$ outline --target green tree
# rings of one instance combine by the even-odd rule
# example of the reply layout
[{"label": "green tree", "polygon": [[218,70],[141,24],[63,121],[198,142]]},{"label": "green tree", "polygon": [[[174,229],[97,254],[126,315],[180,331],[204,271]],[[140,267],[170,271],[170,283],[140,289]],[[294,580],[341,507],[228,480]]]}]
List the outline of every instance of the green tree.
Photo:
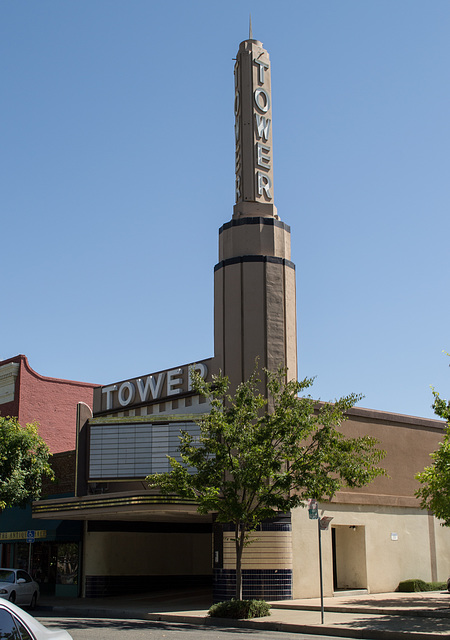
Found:
[{"label": "green tree", "polygon": [[375,447],[377,441],[370,437],[346,438],[339,430],[344,414],[360,397],[352,394],[331,404],[321,404],[309,397],[298,397],[312,385],[312,379],[285,382],[286,372],[281,369],[274,375],[266,371],[269,401],[258,390],[259,381],[256,373],[238,387],[234,396],[228,394],[229,383],[226,377],[216,376],[210,384],[193,374],[193,388],[211,402],[211,411],[199,418],[200,436],[195,439],[185,431],[181,433],[179,450],[183,464],[170,457],[171,472],[151,475],[146,478],[151,487],[159,487],[163,494],[177,494],[197,501],[200,514],[215,513],[217,522],[234,524],[236,556],[236,598],[242,599],[242,554],[250,532],[263,520],[305,504],[306,498],[331,499],[342,486],[361,487],[385,471],[377,465],[385,453]]},{"label": "green tree", "polygon": [[426,468],[422,472],[417,474],[416,478],[422,485],[416,492],[416,496],[420,499],[422,508],[430,510],[435,516],[442,520],[444,526],[450,526],[450,402],[445,400],[440,397],[438,392],[433,389],[434,402],[433,403],[433,408],[436,415],[446,420],[447,424],[444,438],[438,449],[430,455],[434,463]]},{"label": "green tree", "polygon": [[22,428],[16,417],[0,417],[0,509],[13,506],[23,506],[31,500],[39,498],[41,491],[43,476],[53,479],[54,475],[49,463],[50,452],[48,446],[38,434],[38,428],[36,423],[28,424]]}]

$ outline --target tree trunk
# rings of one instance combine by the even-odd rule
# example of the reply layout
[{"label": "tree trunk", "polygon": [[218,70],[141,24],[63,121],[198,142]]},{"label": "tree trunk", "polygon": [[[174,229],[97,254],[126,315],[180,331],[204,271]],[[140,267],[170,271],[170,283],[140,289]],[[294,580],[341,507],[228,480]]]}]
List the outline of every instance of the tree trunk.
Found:
[{"label": "tree trunk", "polygon": [[236,560],[236,588],[235,599],[242,600],[243,587],[242,586],[242,557],[245,539],[245,528],[243,524],[239,523],[235,523],[235,538]]}]

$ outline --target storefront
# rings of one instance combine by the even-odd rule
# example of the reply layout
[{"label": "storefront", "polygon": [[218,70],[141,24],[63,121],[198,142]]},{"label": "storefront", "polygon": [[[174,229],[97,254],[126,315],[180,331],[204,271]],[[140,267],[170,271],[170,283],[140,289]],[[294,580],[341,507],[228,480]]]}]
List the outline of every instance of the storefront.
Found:
[{"label": "storefront", "polygon": [[27,570],[39,584],[41,593],[51,595],[71,596],[75,597],[79,595],[82,524],[76,521],[36,521],[31,518],[31,506],[24,509],[15,508],[9,509],[0,515],[1,534],[0,539],[1,566],[17,568]]}]

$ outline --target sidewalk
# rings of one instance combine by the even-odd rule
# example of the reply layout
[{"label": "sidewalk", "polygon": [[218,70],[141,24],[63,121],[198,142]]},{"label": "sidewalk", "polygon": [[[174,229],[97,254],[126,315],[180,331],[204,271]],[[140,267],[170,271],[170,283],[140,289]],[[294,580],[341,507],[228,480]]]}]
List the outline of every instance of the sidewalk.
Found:
[{"label": "sidewalk", "polygon": [[209,592],[195,592],[191,595],[171,591],[166,593],[127,595],[116,597],[88,599],[71,599],[42,596],[36,616],[42,619],[48,612],[61,616],[143,619],[168,622],[270,630],[377,640],[405,640],[406,636],[413,640],[428,640],[450,636],[450,594],[446,591],[425,593],[349,594],[333,597],[324,598],[324,624],[321,624],[321,614],[320,599],[307,599],[272,602],[271,616],[252,620],[227,620],[207,617],[207,611],[211,602]]}]

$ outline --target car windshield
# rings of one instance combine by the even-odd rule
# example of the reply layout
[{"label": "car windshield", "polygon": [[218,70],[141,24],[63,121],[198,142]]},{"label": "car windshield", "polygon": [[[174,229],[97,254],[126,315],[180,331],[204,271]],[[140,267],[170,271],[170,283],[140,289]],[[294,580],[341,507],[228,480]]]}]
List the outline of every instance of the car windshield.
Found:
[{"label": "car windshield", "polygon": [[1,570],[0,568],[0,582],[4,582],[13,583],[15,582],[15,575],[13,571],[5,570]]}]

